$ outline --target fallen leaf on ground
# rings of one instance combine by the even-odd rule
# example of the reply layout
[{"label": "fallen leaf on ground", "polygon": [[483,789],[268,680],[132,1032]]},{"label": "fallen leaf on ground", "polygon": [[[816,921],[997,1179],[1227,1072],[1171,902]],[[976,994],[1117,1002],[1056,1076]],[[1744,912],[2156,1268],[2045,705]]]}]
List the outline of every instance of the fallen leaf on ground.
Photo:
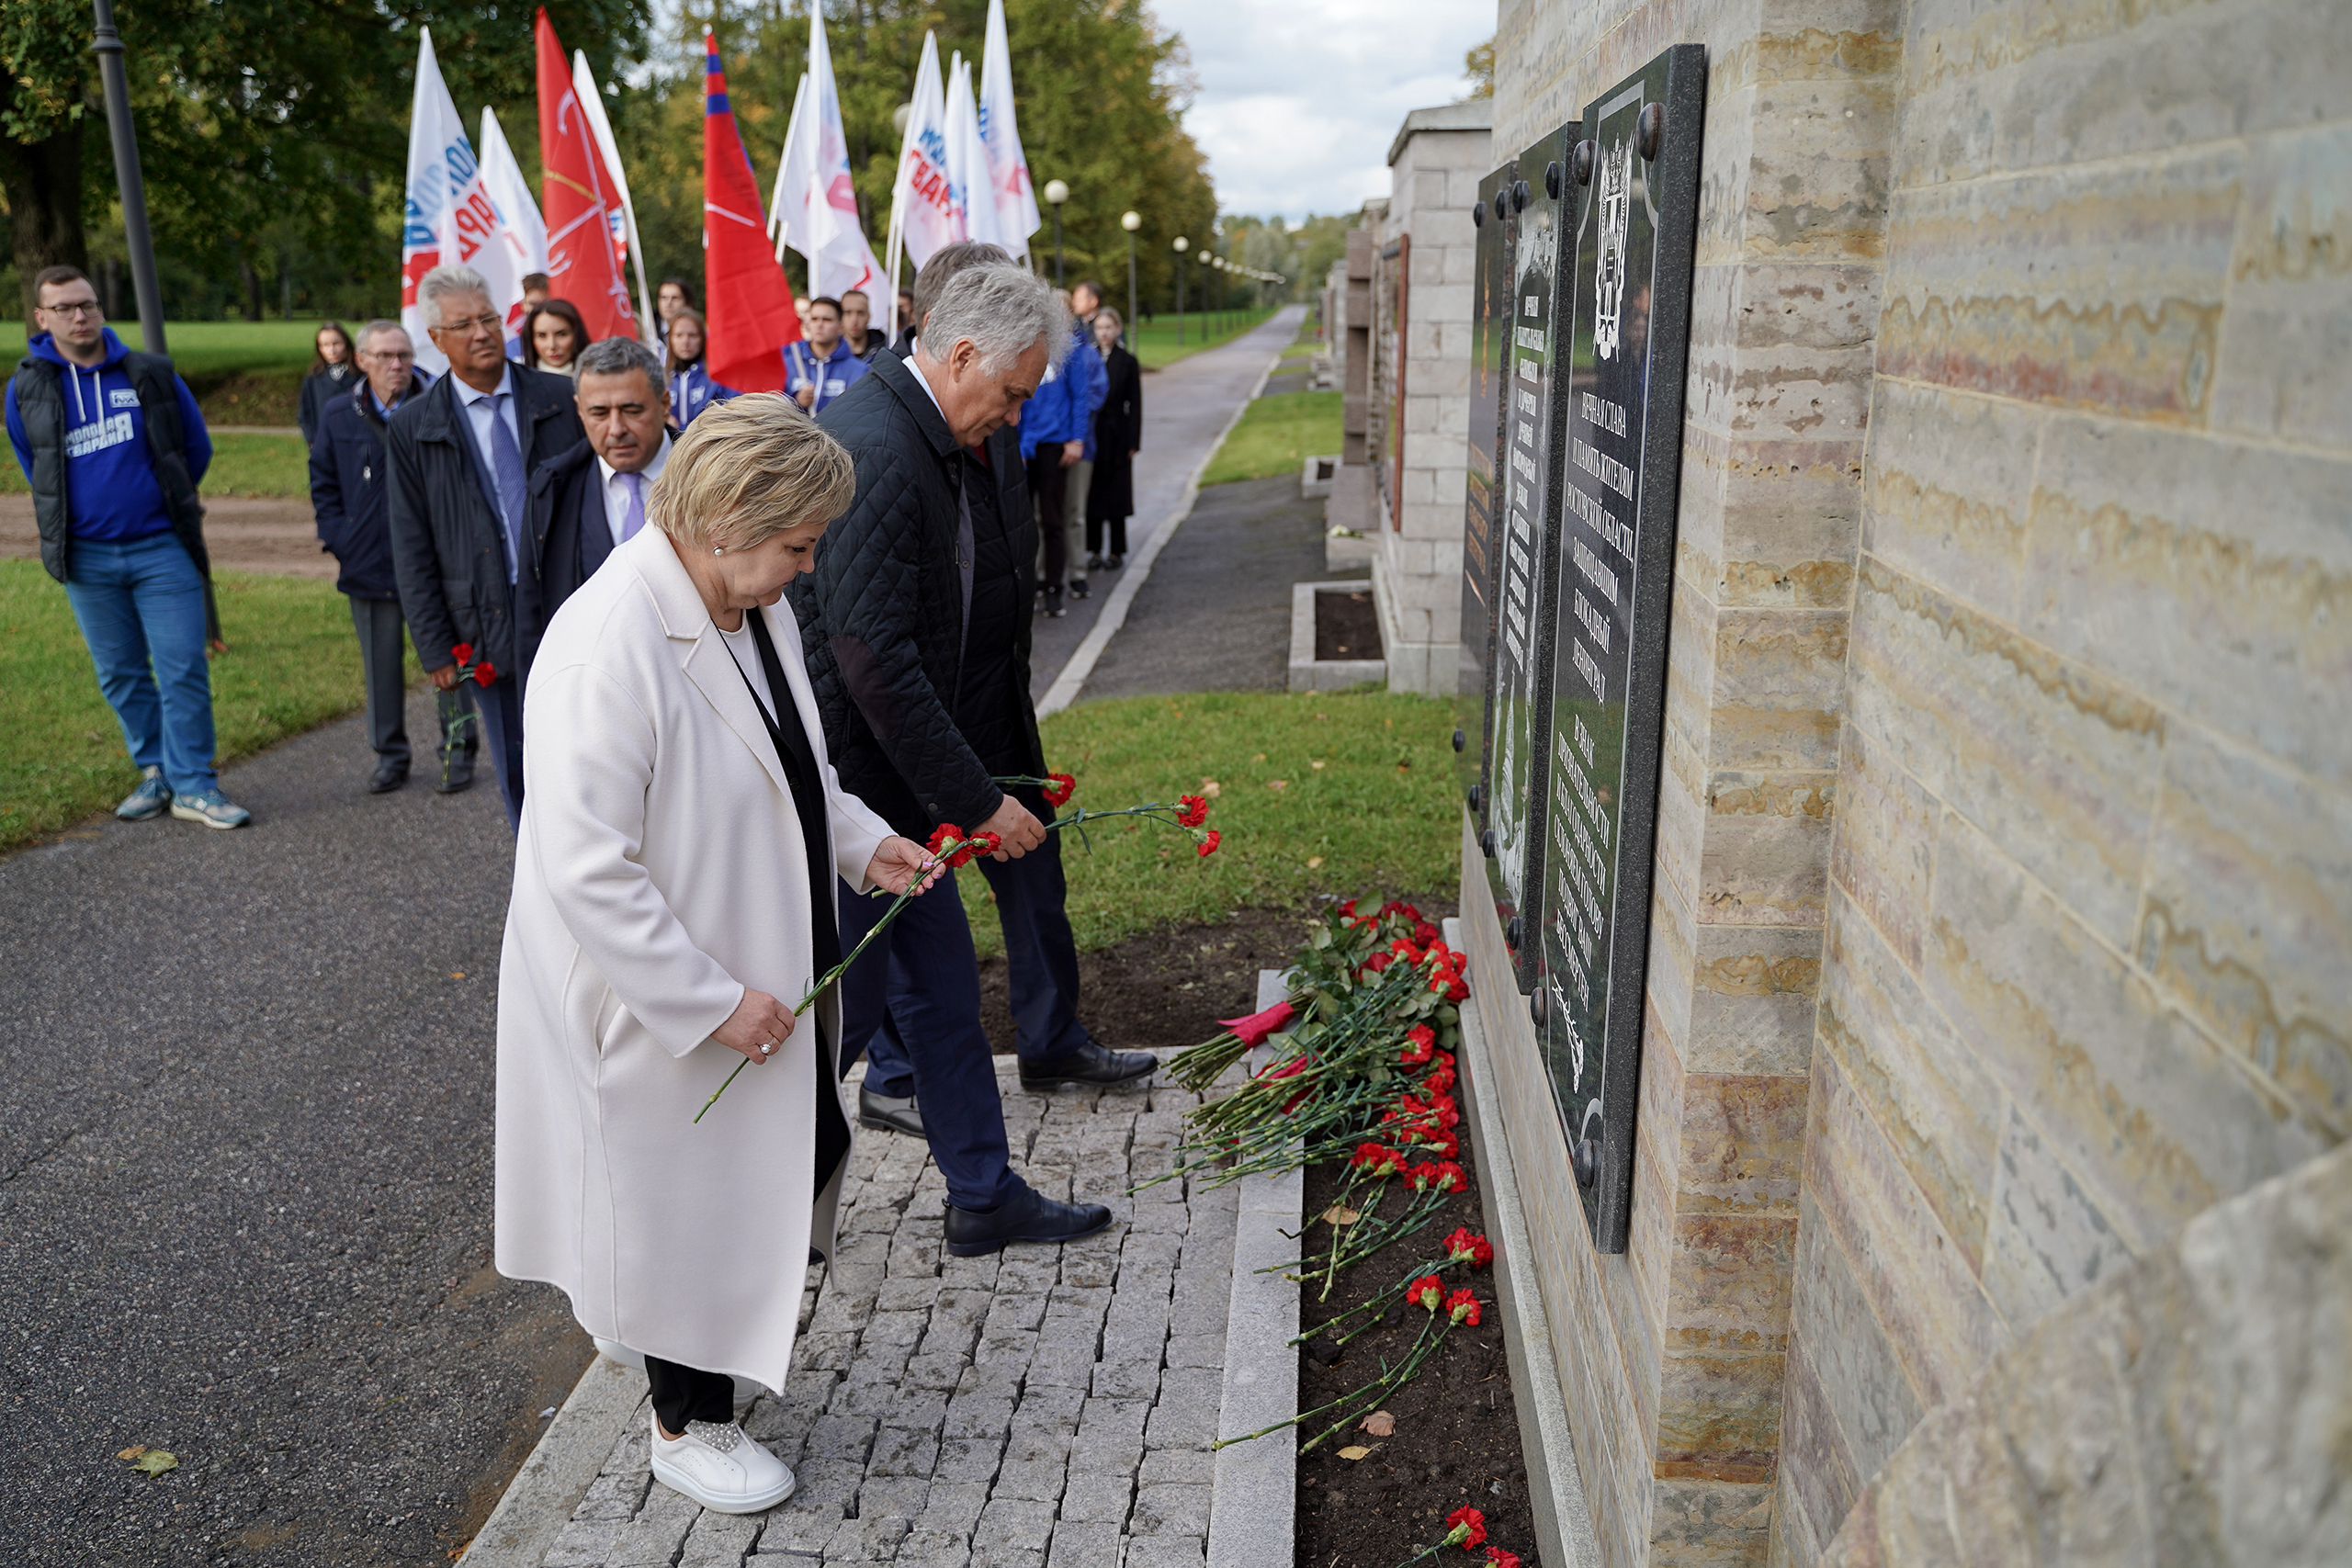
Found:
[{"label": "fallen leaf on ground", "polygon": [[1361,1216],[1358,1211],[1336,1203],[1322,1213],[1321,1219],[1336,1227],[1347,1225],[1356,1222]]},{"label": "fallen leaf on ground", "polygon": [[[1267,759],[1267,753],[1259,753],[1254,755],[1252,759],[1253,762],[1264,762]],[[101,739],[94,734],[90,739]]]},{"label": "fallen leaf on ground", "polygon": [[1200,793],[1205,798],[1214,799],[1221,796],[1221,784],[1214,778],[1204,777],[1201,783]]},{"label": "fallen leaf on ground", "polygon": [[1306,863],[1309,870],[1317,869],[1323,863],[1323,856],[1310,856]]},{"label": "fallen leaf on ground", "polygon": [[137,1445],[119,1451],[117,1456],[119,1460],[129,1461],[136,1460],[149,1450],[145,1445]]},{"label": "fallen leaf on ground", "polygon": [[1360,1424],[1361,1429],[1374,1437],[1385,1438],[1393,1435],[1396,1420],[1391,1412],[1380,1410],[1366,1416]]},{"label": "fallen leaf on ground", "polygon": [[146,1450],[131,1463],[133,1469],[151,1477],[156,1477],[177,1467],[178,1461],[174,1454],[167,1450],[151,1449]]},{"label": "fallen leaf on ground", "polygon": [[1324,769],[1327,764],[1321,761],[1310,761],[1310,767],[1312,771],[1320,771]]},{"label": "fallen leaf on ground", "polygon": [[1286,788],[1289,781],[1281,779],[1268,781],[1267,787],[1272,790],[1279,791]]},{"label": "fallen leaf on ground", "polygon": [[449,977],[453,979],[461,979],[466,977],[465,972],[461,971],[450,973]]},{"label": "fallen leaf on ground", "polygon": [[1338,1457],[1351,1461],[1360,1461],[1368,1456],[1373,1450],[1363,1445],[1350,1445],[1337,1450]]}]

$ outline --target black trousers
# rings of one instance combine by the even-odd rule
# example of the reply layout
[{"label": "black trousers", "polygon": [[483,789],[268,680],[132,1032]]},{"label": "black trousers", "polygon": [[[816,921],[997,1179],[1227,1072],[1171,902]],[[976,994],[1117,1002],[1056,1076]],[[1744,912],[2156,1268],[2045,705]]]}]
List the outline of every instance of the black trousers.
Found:
[{"label": "black trousers", "polygon": [[1064,513],[1069,470],[1060,464],[1064,443],[1046,442],[1028,460],[1026,473],[1029,489],[1036,503],[1045,559],[1041,581],[1055,598],[1061,592],[1068,563]]},{"label": "black trousers", "polygon": [[[723,1424],[733,1421],[734,1380],[729,1374],[707,1371],[649,1355],[645,1357],[650,1398],[663,1430],[682,1436],[692,1420]],[[820,1191],[850,1148],[847,1122],[839,1107],[838,1082],[841,1069],[823,1027],[811,1019],[817,1029],[814,1075],[818,1092],[812,1191]],[[819,1254],[811,1247],[810,1262],[818,1261]]]},{"label": "black trousers", "polygon": [[[405,726],[405,626],[399,601],[348,597],[361,654],[370,744],[379,760],[405,769],[412,764],[412,748]],[[435,693],[442,733],[435,738],[435,750],[445,764],[449,761],[447,732],[452,717],[472,705],[465,690]],[[468,725],[462,750],[469,766],[478,746],[477,725]]]}]

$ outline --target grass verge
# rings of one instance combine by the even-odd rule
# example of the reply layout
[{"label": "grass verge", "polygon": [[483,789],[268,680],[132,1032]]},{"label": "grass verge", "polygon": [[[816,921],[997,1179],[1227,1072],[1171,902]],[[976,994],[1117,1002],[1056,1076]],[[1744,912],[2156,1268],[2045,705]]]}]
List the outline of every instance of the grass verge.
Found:
[{"label": "grass verge", "polygon": [[[0,560],[0,852],[14,848],[112,807],[136,782],[118,723],[97,687],[95,671],[62,589],[35,561]],[[328,582],[223,572],[215,577],[228,650],[210,663],[219,762],[223,765],[356,708],[364,702],[359,660],[345,601]]]},{"label": "grass verge", "polygon": [[1166,312],[1137,327],[1133,334],[1133,348],[1144,368],[1157,369],[1204,349],[1227,343],[1254,328],[1273,313],[1270,309],[1243,312],[1184,312],[1183,344],[1177,344],[1177,316]]},{"label": "grass verge", "polygon": [[[213,434],[214,457],[200,488],[205,495],[309,500],[308,454],[300,436],[240,433]],[[0,494],[29,494],[29,484],[12,457],[0,463]]]},{"label": "grass verge", "polygon": [[[176,368],[188,377],[291,367],[299,373],[313,356],[315,333],[321,321],[313,320],[262,321],[168,321],[165,337]],[[23,355],[27,340],[21,321],[0,321],[0,351],[12,360]],[[133,349],[144,348],[144,336],[136,321],[108,322],[124,344]]]},{"label": "grass verge", "polygon": [[1337,390],[1272,393],[1253,400],[1211,460],[1201,481],[1204,486],[1299,472],[1306,456],[1339,452],[1341,446],[1342,394]]},{"label": "grass verge", "polygon": [[[1458,829],[1450,750],[1452,707],[1433,698],[1368,691],[1341,694],[1217,693],[1083,703],[1043,721],[1047,766],[1078,776],[1076,805],[1109,809],[1219,786],[1207,824],[1224,834],[1218,852],[1203,861],[1186,834],[1133,818],[1111,823],[1064,848],[1069,911],[1080,950],[1091,951],[1167,922],[1217,922],[1238,908],[1297,907],[1319,893],[1411,896],[1453,888]],[[982,954],[1001,952],[1001,936],[981,877],[967,871],[958,878]]]}]

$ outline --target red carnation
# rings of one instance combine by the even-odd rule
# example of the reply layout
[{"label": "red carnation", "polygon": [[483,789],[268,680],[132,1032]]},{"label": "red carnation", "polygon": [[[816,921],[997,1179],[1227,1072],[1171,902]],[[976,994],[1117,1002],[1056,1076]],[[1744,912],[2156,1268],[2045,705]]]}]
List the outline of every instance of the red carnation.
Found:
[{"label": "red carnation", "polygon": [[1453,1160],[1459,1154],[1459,1144],[1456,1135],[1451,1133],[1441,1133],[1432,1137],[1427,1137],[1423,1141],[1429,1145],[1431,1152],[1447,1160]]},{"label": "red carnation", "polygon": [[1467,998],[1470,994],[1469,987],[1456,976],[1444,993],[1446,999],[1457,1003]]},{"label": "red carnation", "polygon": [[1454,1324],[1465,1324],[1471,1326],[1477,1326],[1480,1320],[1480,1305],[1472,1292],[1465,1288],[1452,1292],[1448,1297],[1445,1304]]},{"label": "red carnation", "polygon": [[1197,852],[1200,857],[1204,858],[1215,852],[1217,849],[1221,840],[1221,831],[1210,829],[1200,840]]},{"label": "red carnation", "polygon": [[1436,1178],[1441,1167],[1429,1162],[1421,1162],[1409,1167],[1405,1173],[1407,1182],[1415,1191],[1427,1191]]},{"label": "red carnation", "polygon": [[1047,775],[1047,782],[1041,791],[1046,800],[1051,805],[1057,807],[1067,803],[1075,793],[1076,784],[1074,776],[1059,773]]},{"label": "red carnation", "polygon": [[934,830],[926,843],[926,849],[935,856],[949,843],[962,840],[964,835],[960,826],[944,821]]},{"label": "red carnation", "polygon": [[1208,811],[1208,801],[1200,795],[1184,795],[1180,796],[1180,805],[1175,814],[1178,823],[1188,828],[1199,828],[1205,820]]},{"label": "red carnation", "polygon": [[1521,1558],[1517,1555],[1492,1544],[1487,1546],[1488,1568],[1521,1568]]},{"label": "red carnation", "polygon": [[1001,836],[987,830],[977,830],[967,839],[953,863],[962,865],[981,855],[995,853],[1001,846]]},{"label": "red carnation", "polygon": [[1415,925],[1411,933],[1413,941],[1425,946],[1438,942],[1442,935],[1439,928],[1424,920]]},{"label": "red carnation", "polygon": [[1493,1256],[1492,1244],[1483,1235],[1469,1232],[1466,1228],[1459,1228],[1446,1238],[1445,1244],[1449,1256],[1453,1261],[1466,1263],[1475,1268],[1490,1265]]},{"label": "red carnation", "polygon": [[1396,1151],[1376,1143],[1368,1142],[1360,1145],[1351,1163],[1368,1171],[1376,1178],[1386,1178],[1405,1169],[1404,1156]]},{"label": "red carnation", "polygon": [[1284,1028],[1295,1014],[1295,1010],[1287,999],[1265,1010],[1240,1018],[1218,1021],[1247,1046],[1253,1048],[1262,1043],[1272,1034]]},{"label": "red carnation", "polygon": [[1408,1289],[1407,1294],[1408,1301],[1432,1314],[1436,1311],[1444,1294],[1442,1283],[1437,1275],[1431,1274],[1416,1280]]},{"label": "red carnation", "polygon": [[1430,1061],[1434,1049],[1435,1033],[1426,1025],[1418,1025],[1407,1033],[1408,1047],[1400,1054],[1400,1064],[1407,1066],[1419,1066]]},{"label": "red carnation", "polygon": [[1424,1076],[1422,1081],[1425,1088],[1432,1091],[1442,1092],[1450,1089],[1457,1080],[1453,1067],[1441,1066],[1433,1068]]},{"label": "red carnation", "polygon": [[462,642],[452,646],[451,652],[456,662],[461,665],[471,663],[475,650],[469,643]]},{"label": "red carnation", "polygon": [[492,683],[497,677],[494,666],[486,660],[475,666],[474,678],[478,684],[485,688]]},{"label": "red carnation", "polygon": [[1352,920],[1357,908],[1357,900],[1351,898],[1340,902],[1336,907],[1337,911],[1345,920]]},{"label": "red carnation", "polygon": [[1392,956],[1385,952],[1371,956],[1362,967],[1362,974],[1372,975],[1380,973],[1388,967],[1393,961]]},{"label": "red carnation", "polygon": [[1431,1167],[1431,1183],[1439,1191],[1455,1191],[1466,1189],[1467,1181],[1465,1174],[1458,1164],[1449,1160]]},{"label": "red carnation", "polygon": [[1487,1534],[1483,1514],[1476,1507],[1464,1506],[1448,1516],[1449,1534],[1442,1544],[1460,1546],[1466,1550],[1474,1549],[1485,1542]]}]

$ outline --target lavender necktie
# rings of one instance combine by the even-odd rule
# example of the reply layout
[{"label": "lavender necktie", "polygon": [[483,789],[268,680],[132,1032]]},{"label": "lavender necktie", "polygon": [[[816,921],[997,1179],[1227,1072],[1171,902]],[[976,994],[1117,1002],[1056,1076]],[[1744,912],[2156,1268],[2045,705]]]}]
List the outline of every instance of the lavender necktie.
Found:
[{"label": "lavender necktie", "polygon": [[625,543],[634,536],[645,524],[646,518],[643,495],[643,478],[640,472],[628,472],[622,476],[626,479],[629,499],[621,531],[621,541]]}]

